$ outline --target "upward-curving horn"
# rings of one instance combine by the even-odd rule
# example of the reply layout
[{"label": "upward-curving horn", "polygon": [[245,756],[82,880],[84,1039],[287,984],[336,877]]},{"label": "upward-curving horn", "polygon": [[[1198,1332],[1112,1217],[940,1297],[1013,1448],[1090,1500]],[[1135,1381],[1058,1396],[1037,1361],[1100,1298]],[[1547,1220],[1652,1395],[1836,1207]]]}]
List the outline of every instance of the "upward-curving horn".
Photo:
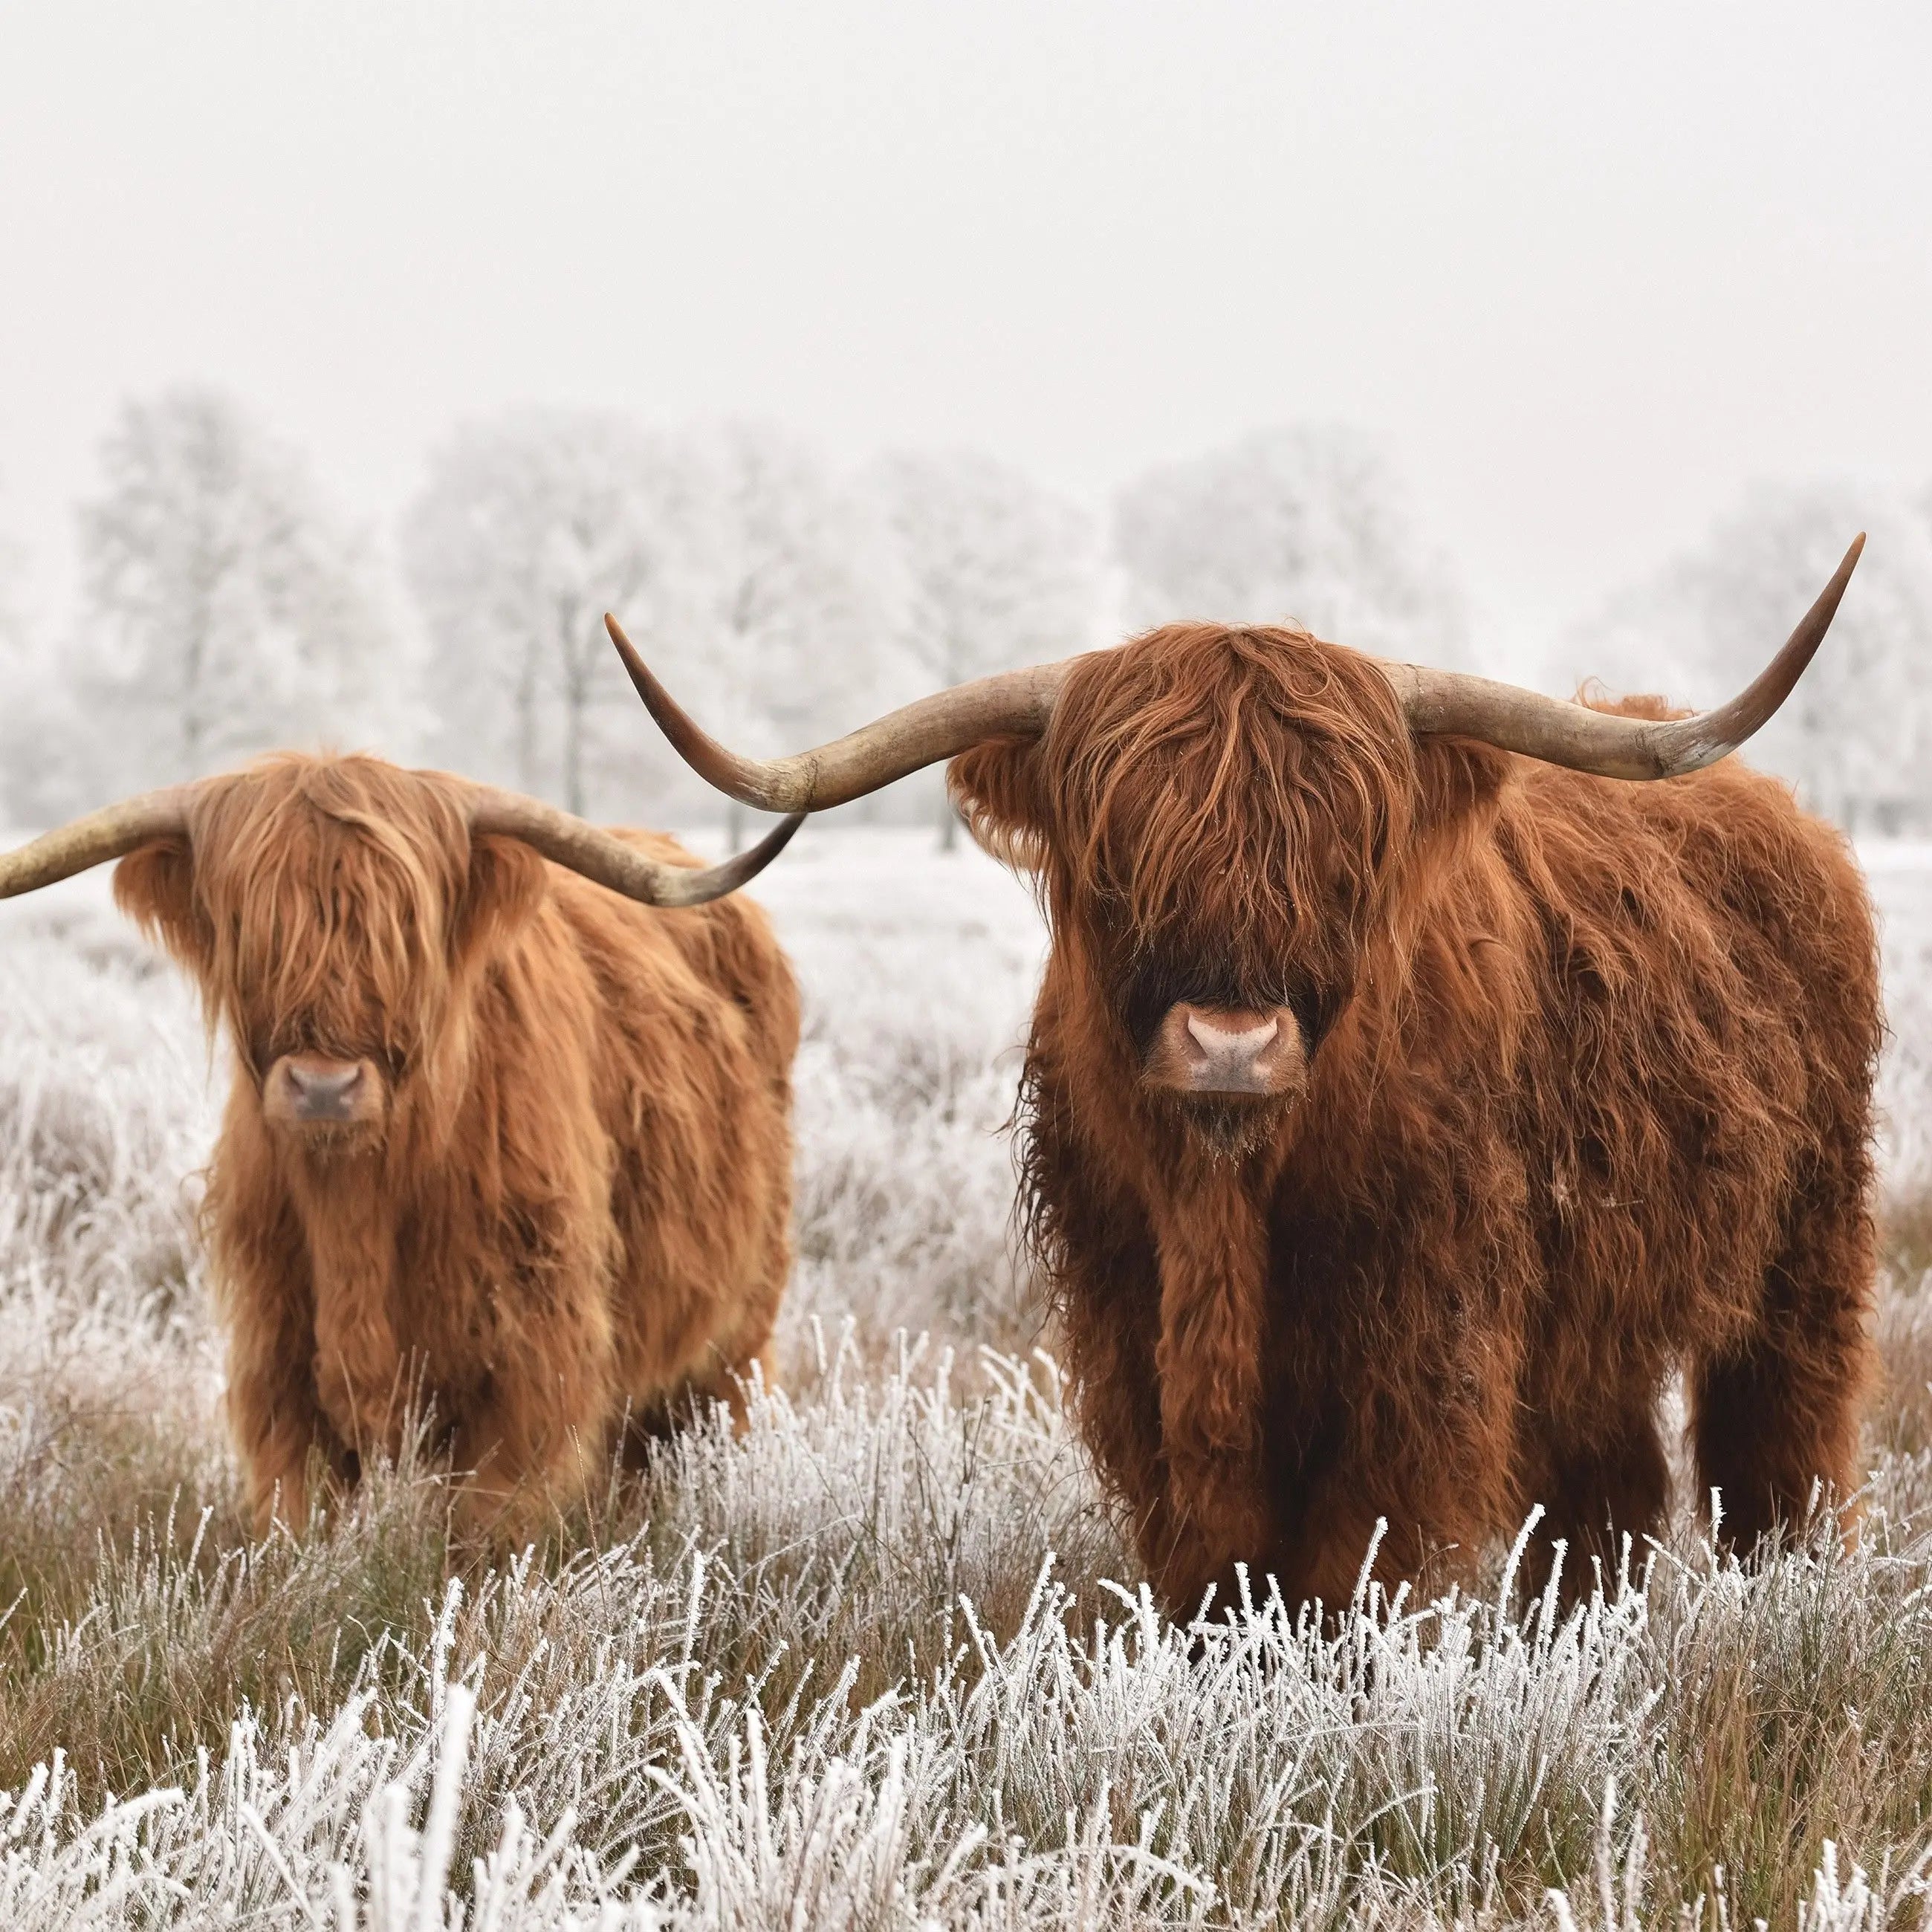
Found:
[{"label": "upward-curving horn", "polygon": [[921,698],[824,746],[794,756],[760,761],[734,753],[710,736],[679,706],[639,656],[614,616],[606,614],[606,626],[646,708],[682,758],[714,788],[746,804],[766,810],[810,812],[850,802],[933,763],[944,760],[988,738],[1043,734],[1072,659],[1000,673]]},{"label": "upward-curving horn", "polygon": [[[1718,709],[1667,722],[1624,717],[1473,675],[1378,660],[1414,734],[1463,736],[1571,769],[1619,779],[1652,780],[1687,774],[1718,761],[1750,737],[1781,705],[1823,640],[1866,541],[1861,532],[1814,604],[1772,662],[1743,692]],[[993,736],[1043,735],[1073,658],[1000,674],[922,698],[832,742],[804,753],[762,761],[736,754],[710,736],[678,705],[642,660],[613,616],[605,625],[646,708],[682,758],[715,788],[760,808],[803,814],[848,802]]]},{"label": "upward-curving horn", "polygon": [[[667,864],[580,819],[526,796],[488,786],[465,784],[470,831],[515,836],[544,856],[635,902],[668,908],[693,907],[729,895],[752,878],[781,853],[803,820],[802,813],[788,817],[748,850],[718,866],[701,868]],[[0,856],[0,899],[33,892],[168,837],[192,837],[190,807],[205,779],[141,794],[82,818]]]},{"label": "upward-curving horn", "polygon": [[498,833],[516,837],[546,858],[639,903],[668,908],[692,908],[727,896],[752,880],[783,850],[805,819],[802,812],[790,814],[752,848],[720,865],[698,868],[666,864],[580,818],[527,796],[480,785],[472,788],[470,827],[473,833]]},{"label": "upward-curving horn", "polygon": [[1384,662],[1382,667],[1400,698],[1412,729],[1419,734],[1460,736],[1574,770],[1622,779],[1648,780],[1682,776],[1715,763],[1748,740],[1778,710],[1810,662],[1829,627],[1866,540],[1860,532],[1827,585],[1774,658],[1744,692],[1715,710],[1666,722],[1622,717],[1472,675]]}]

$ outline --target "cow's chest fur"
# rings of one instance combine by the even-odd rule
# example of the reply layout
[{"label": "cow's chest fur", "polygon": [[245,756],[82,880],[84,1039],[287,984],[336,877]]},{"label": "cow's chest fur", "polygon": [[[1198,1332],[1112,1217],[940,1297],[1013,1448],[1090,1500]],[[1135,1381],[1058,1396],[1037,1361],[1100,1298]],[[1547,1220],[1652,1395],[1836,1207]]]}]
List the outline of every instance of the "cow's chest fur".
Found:
[{"label": "cow's chest fur", "polygon": [[[479,1201],[460,1162],[448,1162],[406,1193],[385,1185],[378,1155],[304,1163],[289,1176],[312,1282],[313,1372],[317,1405],[344,1444],[398,1454],[408,1427],[428,1420],[440,1439],[457,1433],[493,1400],[499,1366],[514,1364],[524,1329],[536,1320],[554,1327],[560,1307],[576,1306],[602,1331],[610,1235],[608,1214],[598,1201],[498,1203],[493,1214]],[[586,1355],[608,1352],[608,1333],[586,1338]]]}]

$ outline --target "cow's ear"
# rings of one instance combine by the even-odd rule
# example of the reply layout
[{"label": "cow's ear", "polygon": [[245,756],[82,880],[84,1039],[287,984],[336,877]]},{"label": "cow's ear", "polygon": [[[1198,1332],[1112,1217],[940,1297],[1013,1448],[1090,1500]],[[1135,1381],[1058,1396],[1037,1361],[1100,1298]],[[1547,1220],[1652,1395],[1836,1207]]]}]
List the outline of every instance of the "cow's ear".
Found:
[{"label": "cow's ear", "polygon": [[529,845],[512,836],[485,833],[472,838],[464,894],[452,925],[451,940],[453,958],[461,958],[479,946],[488,947],[508,936],[530,916],[545,895],[548,885],[543,860]]},{"label": "cow's ear", "polygon": [[164,838],[139,848],[122,859],[114,870],[112,890],[116,904],[151,938],[157,940],[193,973],[204,973],[213,956],[214,929],[195,892],[193,850],[186,837]]},{"label": "cow's ear", "polygon": [[1043,861],[1053,830],[1042,779],[1040,742],[1034,738],[1006,737],[986,740],[952,759],[946,774],[949,793],[976,842],[995,858],[1020,870],[1037,871]]}]

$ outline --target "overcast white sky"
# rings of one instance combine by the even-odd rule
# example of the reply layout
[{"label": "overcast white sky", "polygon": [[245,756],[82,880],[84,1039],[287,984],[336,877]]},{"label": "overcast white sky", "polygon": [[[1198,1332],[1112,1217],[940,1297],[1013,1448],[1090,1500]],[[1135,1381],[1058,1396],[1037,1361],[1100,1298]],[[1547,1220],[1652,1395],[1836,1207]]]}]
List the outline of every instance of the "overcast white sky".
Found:
[{"label": "overcast white sky", "polygon": [[1376,433],[1409,480],[1419,522],[1458,559],[1496,643],[1526,645],[1702,532],[1750,479],[1846,472],[1882,483],[1932,480],[1932,6],[1387,4],[177,4],[0,0],[0,524],[34,552],[41,616],[68,608],[72,509],[117,400],[184,376],[219,380],[310,452],[328,485],[367,517],[386,519],[416,487],[425,449],[454,418],[523,400],[618,404],[664,422],[733,412],[788,421],[843,460],[892,442],[975,443],[1096,500],[1138,467],[1273,422],[1339,418]]}]

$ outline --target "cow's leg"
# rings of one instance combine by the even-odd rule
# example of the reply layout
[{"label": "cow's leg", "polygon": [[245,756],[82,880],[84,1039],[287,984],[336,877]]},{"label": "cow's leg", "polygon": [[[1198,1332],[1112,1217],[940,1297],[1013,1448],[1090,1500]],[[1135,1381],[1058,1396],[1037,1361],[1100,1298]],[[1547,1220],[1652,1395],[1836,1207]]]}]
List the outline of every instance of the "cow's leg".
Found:
[{"label": "cow's leg", "polygon": [[1693,1442],[1703,1498],[1720,1492],[1724,1540],[1745,1552],[1768,1533],[1788,1534],[1804,1522],[1816,1485],[1841,1503],[1859,1486],[1859,1423],[1876,1359],[1868,1330],[1876,1245],[1862,1175],[1847,1162],[1845,1172],[1822,1177],[1800,1197],[1785,1249],[1768,1273],[1760,1318],[1739,1345],[1700,1362],[1692,1382]]},{"label": "cow's leg", "polygon": [[508,1545],[527,1540],[585,1504],[604,1471],[609,1449],[604,1401],[560,1385],[546,1412],[533,1384],[511,1388],[466,1414],[451,1436],[451,1461],[462,1480],[454,1513],[459,1532]]},{"label": "cow's leg", "polygon": [[1600,1576],[1606,1588],[1613,1588],[1626,1538],[1632,1544],[1634,1562],[1641,1561],[1644,1538],[1661,1532],[1669,1500],[1670,1467],[1655,1415],[1655,1392],[1646,1382],[1628,1388],[1606,1427],[1600,1414],[1586,1438],[1559,1439],[1546,1447],[1544,1477],[1533,1500],[1541,1504],[1546,1514],[1525,1555],[1520,1578],[1525,1590],[1533,1597],[1546,1586],[1559,1540],[1565,1546],[1560,1589],[1566,1604],[1586,1598]]},{"label": "cow's leg", "polygon": [[306,1257],[298,1232],[278,1217],[245,1240],[230,1230],[218,1241],[218,1291],[229,1330],[226,1410],[230,1430],[244,1465],[247,1497],[256,1532],[263,1535],[277,1520],[298,1530],[308,1522],[314,1464],[339,1480],[353,1476],[353,1460],[321,1404],[316,1382],[314,1299]]},{"label": "cow's leg", "polygon": [[518,1306],[513,1325],[506,1318],[494,1339],[490,1371],[483,1384],[455,1398],[449,1440],[450,1462],[464,1480],[458,1510],[458,1526],[467,1532],[487,1531],[500,1541],[526,1538],[582,1505],[608,1468],[617,1407],[613,1396],[612,1341],[599,1270],[586,1265],[574,1279],[561,1268],[550,1278],[556,1293],[547,1303]]},{"label": "cow's leg", "polygon": [[1269,1557],[1271,1522],[1262,1466],[1261,1367],[1267,1239],[1266,1222],[1232,1166],[1214,1169],[1180,1200],[1153,1205],[1160,1280],[1160,1334],[1155,1350],[1162,1448],[1166,1466],[1167,1520],[1159,1528],[1168,1545],[1155,1568],[1162,1593],[1176,1613],[1191,1611],[1208,1582],[1224,1582],[1238,1562],[1258,1571]]},{"label": "cow's leg", "polygon": [[276,1520],[298,1531],[306,1526],[310,1508],[313,1466],[320,1458],[322,1472],[343,1480],[353,1474],[354,1463],[320,1408],[310,1369],[311,1346],[308,1334],[275,1320],[276,1309],[236,1306],[229,1348],[226,1407],[230,1431],[244,1466],[246,1493],[256,1534],[265,1534]]},{"label": "cow's leg", "polygon": [[[1424,1581],[1424,1551],[1415,1527],[1395,1519],[1376,1501],[1372,1472],[1363,1471],[1358,1478],[1324,1484],[1322,1498],[1309,1510],[1288,1548],[1284,1550],[1275,1580],[1290,1610],[1319,1603],[1324,1622],[1331,1629],[1348,1612],[1367,1564],[1370,1579],[1390,1594],[1404,1582],[1414,1586]],[[1252,1585],[1258,1595],[1264,1587],[1264,1580],[1257,1576]]]},{"label": "cow's leg", "polygon": [[305,1238],[266,1140],[246,1109],[231,1099],[227,1128],[215,1153],[205,1208],[214,1288],[227,1339],[226,1420],[244,1469],[246,1497],[256,1534],[265,1534],[276,1520],[299,1530],[307,1524],[312,1503],[312,1478],[320,1472],[342,1480],[355,1473],[347,1445],[329,1421],[314,1378],[316,1291]]},{"label": "cow's leg", "polygon": [[1036,1057],[1027,1075],[1034,1101],[1022,1124],[1023,1178],[1037,1259],[1043,1264],[1048,1298],[1060,1310],[1058,1345],[1066,1404],[1145,1571],[1154,1580],[1164,1577],[1178,1535],[1169,1509],[1156,1354],[1160,1340],[1162,1282],[1157,1248],[1142,1204],[1096,1168],[1072,1133],[1072,1101],[1048,1065]]},{"label": "cow's leg", "polygon": [[709,1386],[700,1385],[696,1391],[701,1400],[723,1400],[731,1414],[734,1434],[742,1438],[749,1426],[748,1392],[754,1384],[768,1392],[778,1388],[776,1347],[768,1331],[755,1348],[747,1351],[741,1348]]},{"label": "cow's leg", "polygon": [[736,1337],[728,1348],[715,1351],[711,1364],[691,1373],[674,1396],[652,1406],[656,1425],[652,1432],[660,1437],[694,1414],[704,1414],[715,1404],[722,1403],[730,1412],[734,1435],[742,1438],[749,1426],[748,1390],[754,1382],[768,1390],[777,1388],[776,1349],[768,1332],[754,1343]]},{"label": "cow's leg", "polygon": [[753,1324],[764,1331],[752,1340],[740,1334],[726,1346],[713,1351],[711,1360],[668,1389],[656,1389],[631,1398],[625,1420],[622,1448],[626,1466],[635,1469],[647,1466],[655,1445],[664,1442],[695,1416],[706,1413],[713,1404],[723,1403],[730,1413],[734,1436],[742,1438],[750,1426],[748,1392],[754,1382],[769,1392],[778,1388],[776,1348],[768,1320]]},{"label": "cow's leg", "polygon": [[299,1162],[292,1167],[292,1190],[301,1208],[314,1286],[314,1375],[320,1404],[335,1433],[361,1459],[400,1457],[415,1396],[414,1366],[394,1329],[392,1289],[395,1265],[394,1210],[373,1156],[358,1156],[319,1178],[315,1168]]}]

